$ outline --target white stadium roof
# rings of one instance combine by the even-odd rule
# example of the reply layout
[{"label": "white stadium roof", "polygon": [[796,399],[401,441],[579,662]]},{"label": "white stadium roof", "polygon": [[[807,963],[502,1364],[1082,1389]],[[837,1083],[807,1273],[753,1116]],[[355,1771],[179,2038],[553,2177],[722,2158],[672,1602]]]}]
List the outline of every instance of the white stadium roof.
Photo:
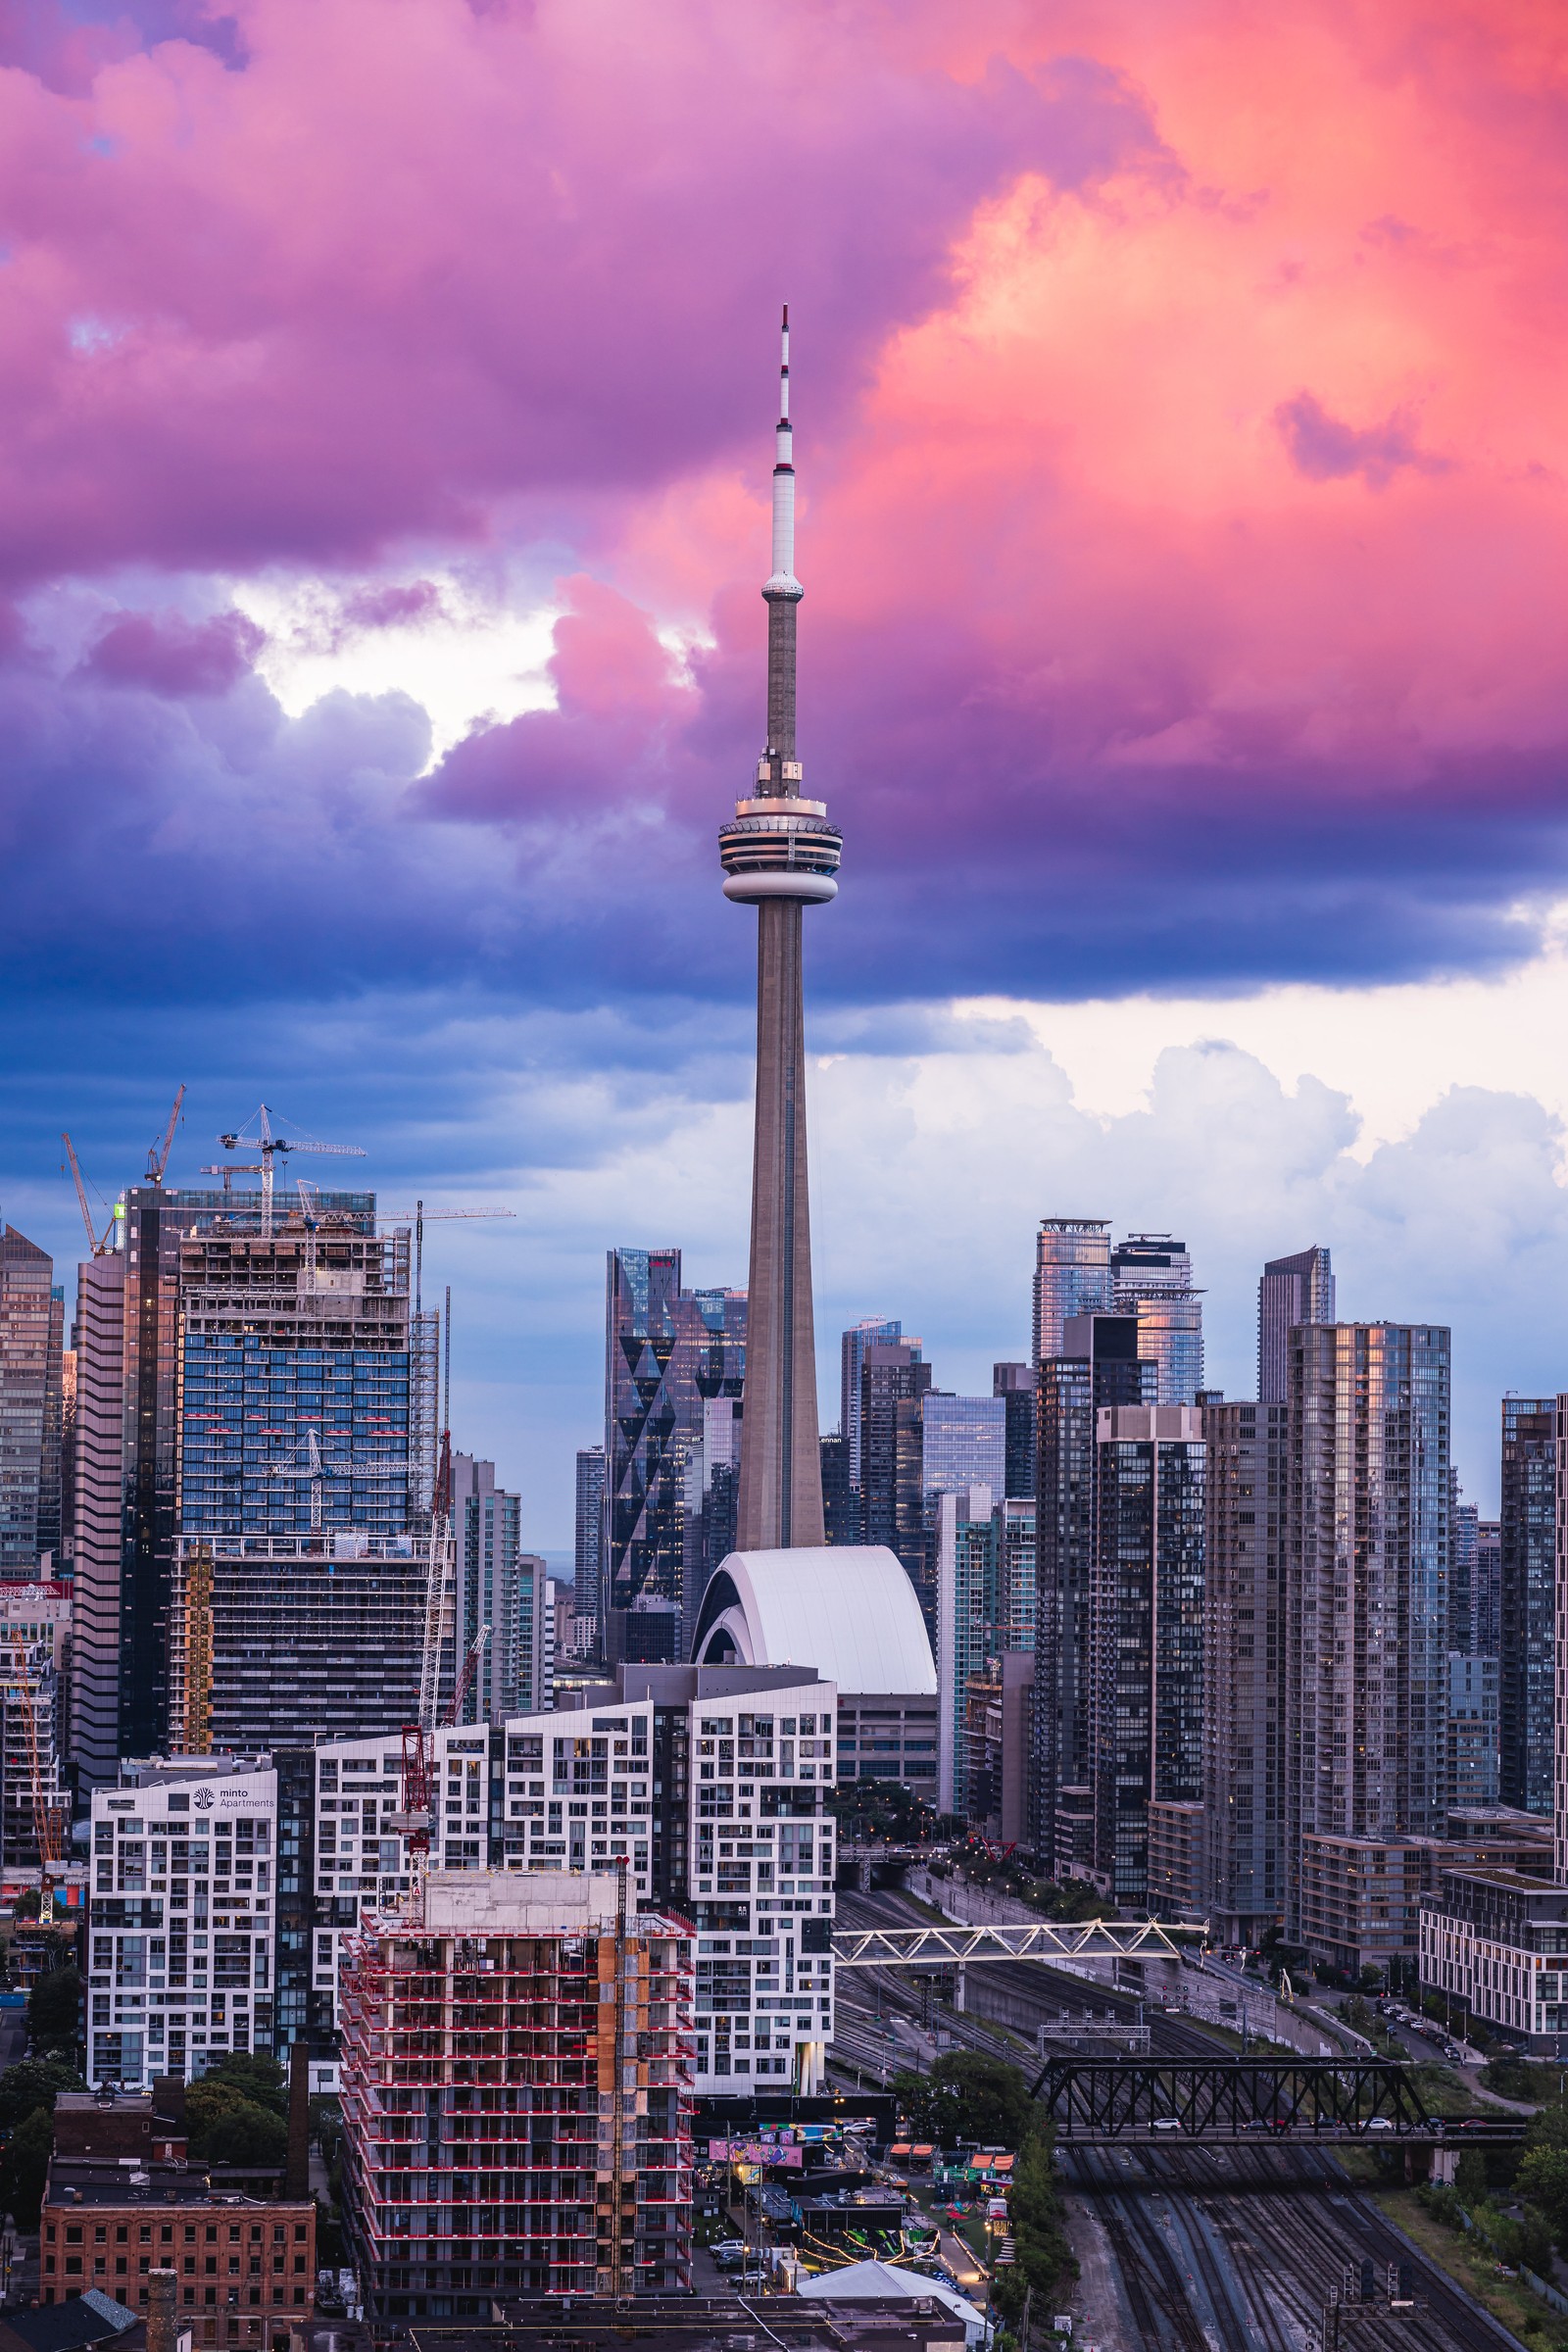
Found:
[{"label": "white stadium roof", "polygon": [[704,1594],[692,1654],[696,1663],[810,1667],[845,1693],[876,1692],[935,1695],[936,1672],[919,1603],[907,1574],[896,1555],[885,1546],[833,1546],[732,1552],[716,1568]]}]

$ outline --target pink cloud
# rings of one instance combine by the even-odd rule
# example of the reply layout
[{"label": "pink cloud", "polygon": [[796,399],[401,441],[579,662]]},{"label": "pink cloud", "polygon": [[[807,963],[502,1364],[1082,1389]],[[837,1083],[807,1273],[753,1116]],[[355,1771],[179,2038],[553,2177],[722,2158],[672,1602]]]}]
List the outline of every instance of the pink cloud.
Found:
[{"label": "pink cloud", "polygon": [[231,611],[195,624],[176,614],[124,613],[96,638],[82,664],[88,675],[110,684],[142,687],[169,699],[224,694],[249,673],[265,641],[265,632],[244,614]]}]

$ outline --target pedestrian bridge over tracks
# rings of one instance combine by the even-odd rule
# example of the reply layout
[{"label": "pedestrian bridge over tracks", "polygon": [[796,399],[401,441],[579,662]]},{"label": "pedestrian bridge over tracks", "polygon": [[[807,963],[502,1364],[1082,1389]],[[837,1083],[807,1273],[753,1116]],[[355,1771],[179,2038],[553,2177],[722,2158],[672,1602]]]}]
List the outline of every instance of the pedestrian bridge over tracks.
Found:
[{"label": "pedestrian bridge over tracks", "polygon": [[1525,2119],[1500,2113],[1460,2119],[1434,2116],[1421,2095],[1413,2068],[1396,2062],[1347,2059],[1325,2062],[1240,2059],[1201,2063],[1152,2060],[1083,2060],[1059,2057],[1048,2061],[1034,2084],[1034,2095],[1048,2106],[1059,2145],[1102,2146],[1135,2142],[1175,2147],[1188,2143],[1422,2143],[1453,2148],[1516,2145],[1524,2138]]}]

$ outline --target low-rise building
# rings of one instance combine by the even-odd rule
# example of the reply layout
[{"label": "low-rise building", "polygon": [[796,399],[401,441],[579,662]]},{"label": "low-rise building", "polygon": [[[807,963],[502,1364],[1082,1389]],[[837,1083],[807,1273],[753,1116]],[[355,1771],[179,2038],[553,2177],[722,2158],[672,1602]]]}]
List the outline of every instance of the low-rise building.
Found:
[{"label": "low-rise building", "polygon": [[1503,2033],[1537,2055],[1557,2055],[1568,2028],[1568,1888],[1515,1872],[1444,1872],[1440,1888],[1422,1900],[1419,1925],[1420,1973],[1423,1989],[1445,1995],[1470,2017]]},{"label": "low-rise building", "polygon": [[54,2153],[57,2158],[131,2164],[140,2170],[150,2162],[175,2163],[187,2156],[183,2080],[161,2077],[150,2090],[129,2091],[105,2088],[96,2091],[58,2093],[54,2104]]},{"label": "low-rise building", "polygon": [[627,1904],[624,1874],[432,1873],[418,1904],[364,1919],[347,1951],[341,1995],[345,2216],[367,2314],[376,2323],[487,2315],[499,2295],[624,2295],[690,2288],[693,1945],[687,1922]]},{"label": "low-rise building", "polygon": [[215,2194],[202,2171],[179,2162],[138,2164],[56,2155],[50,2165],[40,2223],[40,2298],[46,2304],[65,2303],[93,2288],[133,2310],[147,2309],[149,2272],[155,2268],[177,2272],[177,2315],[196,2347],[255,2347],[257,2352],[287,2352],[290,2327],[301,2328],[314,2316],[316,2208],[313,2200],[268,2202],[233,2194]]},{"label": "low-rise building", "polygon": [[1313,1956],[1353,1975],[1368,1966],[1394,1972],[1415,1965],[1419,1953],[1422,1898],[1436,1891],[1446,1871],[1511,1872],[1537,1883],[1552,1874],[1550,1824],[1501,1808],[1477,1808],[1448,1815],[1446,1837],[1383,1839],[1307,1835],[1302,1841],[1299,1898],[1300,1938]]}]

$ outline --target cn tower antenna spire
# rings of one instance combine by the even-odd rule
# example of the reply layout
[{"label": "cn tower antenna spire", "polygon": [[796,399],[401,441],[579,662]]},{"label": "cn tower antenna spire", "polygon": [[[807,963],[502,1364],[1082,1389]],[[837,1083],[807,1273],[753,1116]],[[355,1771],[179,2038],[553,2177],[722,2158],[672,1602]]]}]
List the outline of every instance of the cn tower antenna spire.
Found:
[{"label": "cn tower antenna spire", "polygon": [[782,314],[779,409],[772,478],[771,570],[762,591],[768,613],[766,739],[753,787],[719,836],[726,898],[758,906],[758,1056],[747,1350],[736,1543],[738,1550],[820,1546],[824,1541],[816,1401],[808,1188],[802,949],[803,908],[835,898],[842,842],[821,802],[805,798],[796,736],[797,612],[804,592],[795,573],[795,476],[790,407],[789,314]]}]

